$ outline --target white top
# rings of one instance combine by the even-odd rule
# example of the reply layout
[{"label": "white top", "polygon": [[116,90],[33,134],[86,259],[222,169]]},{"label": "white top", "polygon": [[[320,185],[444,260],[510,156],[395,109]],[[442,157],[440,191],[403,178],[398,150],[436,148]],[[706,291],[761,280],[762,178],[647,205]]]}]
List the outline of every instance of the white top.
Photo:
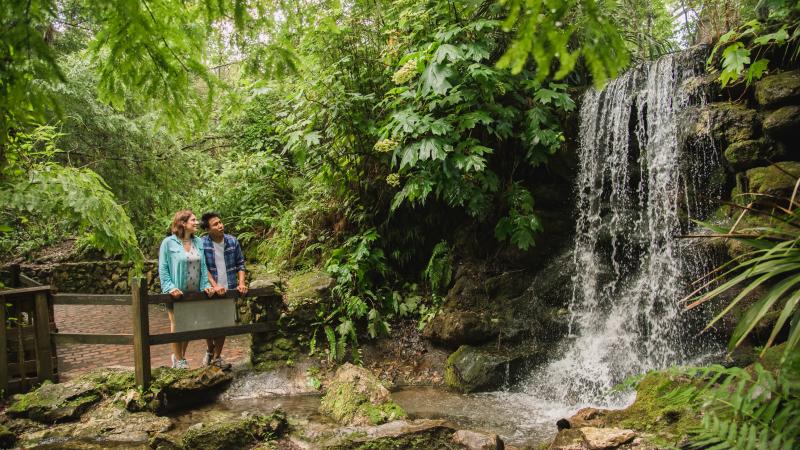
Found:
[{"label": "white top", "polygon": [[201,265],[200,260],[201,256],[193,244],[192,244],[188,252],[186,252],[187,256],[187,291],[190,292],[199,290],[200,282],[200,269]]},{"label": "white top", "polygon": [[227,270],[225,263],[224,252],[224,239],[222,243],[215,242],[212,238],[212,242],[214,251],[214,258],[216,266],[217,272],[217,285],[228,289]]}]

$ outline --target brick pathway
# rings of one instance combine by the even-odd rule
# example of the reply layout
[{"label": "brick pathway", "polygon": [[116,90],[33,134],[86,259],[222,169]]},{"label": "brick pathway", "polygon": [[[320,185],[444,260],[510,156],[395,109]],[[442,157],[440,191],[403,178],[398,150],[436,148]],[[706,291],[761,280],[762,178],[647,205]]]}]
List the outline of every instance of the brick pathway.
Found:
[{"label": "brick pathway", "polygon": [[[102,305],[98,306],[80,305],[55,305],[54,309],[56,325],[60,332],[69,333],[128,334],[132,333],[132,320],[129,306]],[[121,366],[133,368],[133,346],[69,344],[58,347],[58,365],[62,381],[73,378],[79,374],[98,367]],[[224,359],[232,363],[243,362],[249,358],[249,345],[250,339],[248,335],[228,336],[222,354]],[[169,332],[169,324],[166,311],[162,305],[151,305],[149,310],[150,332],[156,334]],[[170,344],[151,346],[151,367],[171,366],[170,356],[172,352]],[[186,356],[191,368],[198,367],[201,363],[206,347],[204,339],[190,342]]]}]

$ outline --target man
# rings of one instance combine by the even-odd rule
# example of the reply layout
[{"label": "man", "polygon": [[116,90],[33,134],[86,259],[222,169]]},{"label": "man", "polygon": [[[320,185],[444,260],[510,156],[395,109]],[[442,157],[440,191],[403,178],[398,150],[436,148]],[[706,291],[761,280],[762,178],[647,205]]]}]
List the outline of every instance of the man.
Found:
[{"label": "man", "polygon": [[[201,220],[201,227],[209,232],[202,238],[204,249],[204,254],[212,286],[217,294],[223,295],[228,290],[237,290],[241,295],[245,295],[248,290],[245,278],[244,256],[239,243],[235,237],[224,233],[224,226],[218,213],[212,211],[203,214]],[[203,365],[215,365],[224,369],[230,368],[230,364],[226,363],[220,355],[225,341],[225,336],[210,339],[206,339],[207,345],[207,351],[203,361]]]}]

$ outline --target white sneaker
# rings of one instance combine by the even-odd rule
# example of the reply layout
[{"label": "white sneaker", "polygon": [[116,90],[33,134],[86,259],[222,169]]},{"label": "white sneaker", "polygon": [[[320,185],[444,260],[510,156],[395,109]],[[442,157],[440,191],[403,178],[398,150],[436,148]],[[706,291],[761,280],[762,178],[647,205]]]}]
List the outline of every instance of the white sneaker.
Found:
[{"label": "white sneaker", "polygon": [[207,351],[204,356],[202,362],[202,366],[206,366],[210,365],[212,360],[213,360],[213,355],[212,353]]},{"label": "white sneaker", "polygon": [[179,369],[189,369],[188,361],[185,359],[181,359],[177,361],[174,368]]}]

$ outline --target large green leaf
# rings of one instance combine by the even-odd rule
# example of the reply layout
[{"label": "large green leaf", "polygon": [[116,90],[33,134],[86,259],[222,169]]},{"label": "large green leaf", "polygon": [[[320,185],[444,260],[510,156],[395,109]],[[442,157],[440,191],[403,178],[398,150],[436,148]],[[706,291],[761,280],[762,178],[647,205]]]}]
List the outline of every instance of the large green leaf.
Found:
[{"label": "large green leaf", "polygon": [[421,90],[421,94],[425,96],[432,92],[439,95],[445,95],[448,89],[452,88],[452,84],[448,81],[448,77],[452,76],[453,72],[448,66],[438,63],[429,63],[423,72],[420,79],[422,83]]}]

